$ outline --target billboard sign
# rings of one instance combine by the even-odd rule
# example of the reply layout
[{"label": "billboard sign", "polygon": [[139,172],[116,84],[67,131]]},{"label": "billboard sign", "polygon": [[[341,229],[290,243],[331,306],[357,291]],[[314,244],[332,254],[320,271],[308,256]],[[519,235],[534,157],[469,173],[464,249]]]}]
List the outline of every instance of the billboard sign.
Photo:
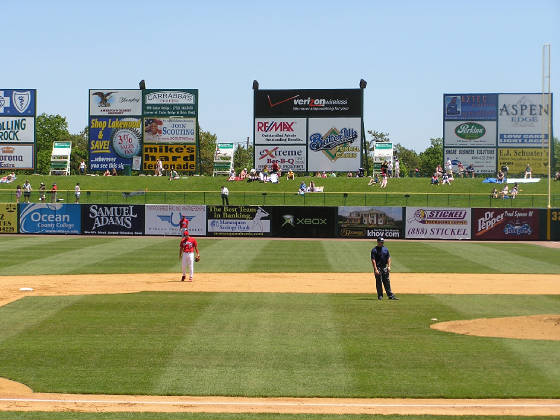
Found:
[{"label": "billboard sign", "polygon": [[197,117],[198,109],[198,89],[179,89],[165,90],[147,89],[143,91],[143,116],[161,117],[165,116],[169,117],[173,116],[188,117]]},{"label": "billboard sign", "polygon": [[272,233],[274,236],[287,237],[309,237],[322,238],[333,237],[336,235],[337,207],[286,206],[275,206],[266,208],[272,215]]},{"label": "billboard sign", "polygon": [[119,117],[90,117],[89,136],[89,156],[90,170],[97,171],[115,168],[115,169],[120,170],[124,169],[124,165],[131,165],[132,161],[135,156],[140,156],[142,141],[142,122],[141,118],[128,117],[123,118]]},{"label": "billboard sign", "polygon": [[444,94],[444,120],[496,120],[497,114],[498,94]]},{"label": "billboard sign", "polygon": [[202,205],[145,205],[145,235],[152,235],[175,236],[180,235],[180,222],[184,215],[189,222],[188,229],[189,233],[193,236],[206,236],[206,206]]},{"label": "billboard sign", "polygon": [[444,150],[444,160],[450,159],[455,168],[460,161],[466,169],[472,163],[476,173],[490,174],[496,172],[496,148],[446,148]]},{"label": "billboard sign", "polygon": [[306,144],[306,118],[257,118],[255,121],[255,144],[293,145],[295,144],[302,145]]},{"label": "billboard sign", "polygon": [[467,239],[471,238],[471,208],[436,208],[406,207],[406,213],[405,238],[410,239],[450,239],[454,240]]},{"label": "billboard sign", "polygon": [[89,89],[89,116],[138,116],[142,115],[142,103],[141,90],[111,90]]},{"label": "billboard sign", "polygon": [[498,141],[498,146],[507,147],[548,147],[547,119],[552,110],[551,98],[543,104],[543,94],[499,94]]},{"label": "billboard sign", "polygon": [[452,147],[496,146],[496,142],[497,126],[495,121],[446,121],[444,124],[445,147]]},{"label": "billboard sign", "polygon": [[144,142],[147,143],[196,143],[196,119],[192,118],[184,118],[175,117],[171,118],[144,118]]},{"label": "billboard sign", "polygon": [[67,234],[81,234],[81,212],[79,204],[64,204],[54,203],[50,204],[44,203],[23,203],[19,205],[20,214],[19,217],[19,233],[44,233]]},{"label": "billboard sign", "polygon": [[82,205],[82,225],[84,234],[107,235],[143,235],[144,231],[144,205],[104,205],[92,204],[90,205]]},{"label": "billboard sign", "polygon": [[520,175],[524,174],[527,164],[531,165],[532,175],[546,175],[548,172],[547,162],[548,164],[548,149],[536,148],[498,148],[498,167],[508,166],[508,173],[512,176],[516,174]]},{"label": "billboard sign", "polygon": [[11,143],[35,143],[35,117],[0,117],[0,143],[10,142]]},{"label": "billboard sign", "polygon": [[342,206],[338,208],[338,236],[349,238],[376,238],[380,237],[389,238],[404,238],[403,207],[384,207],[362,206],[353,207],[349,206]]},{"label": "billboard sign", "polygon": [[207,236],[270,236],[271,232],[270,212],[259,206],[207,206]]},{"label": "billboard sign", "polygon": [[535,209],[516,209],[474,208],[473,214],[472,239],[479,240],[539,240],[539,210]]},{"label": "billboard sign", "polygon": [[309,118],[308,167],[308,171],[356,171],[361,165],[361,118]]},{"label": "billboard sign", "polygon": [[0,170],[23,169],[34,169],[34,145],[30,144],[28,145],[12,144],[0,144]]},{"label": "billboard sign", "polygon": [[170,169],[174,169],[178,171],[187,172],[194,172],[196,169],[196,146],[192,145],[172,144],[173,145],[153,144],[144,144],[143,149],[143,170],[148,171],[152,171],[156,169],[158,159],[162,161],[163,167],[166,171]]},{"label": "billboard sign", "polygon": [[17,204],[13,203],[7,204],[0,204],[0,234],[13,233],[17,233],[17,209],[18,211]]},{"label": "billboard sign", "polygon": [[36,89],[2,89],[0,92],[0,116],[36,116]]},{"label": "billboard sign", "polygon": [[351,116],[362,117],[362,89],[304,89],[300,90],[254,90],[254,117],[291,117],[295,116],[306,117],[349,117]]},{"label": "billboard sign", "polygon": [[306,170],[306,158],[307,150],[306,146],[279,146],[277,145],[263,146],[255,145],[255,167],[257,171],[261,171],[266,165],[270,170],[272,163],[277,162],[283,172],[291,170],[295,172],[302,172]]}]

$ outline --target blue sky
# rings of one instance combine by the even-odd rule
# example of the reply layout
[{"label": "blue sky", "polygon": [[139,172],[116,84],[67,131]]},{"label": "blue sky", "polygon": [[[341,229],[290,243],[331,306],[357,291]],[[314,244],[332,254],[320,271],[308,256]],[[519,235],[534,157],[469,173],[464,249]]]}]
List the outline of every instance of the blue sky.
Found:
[{"label": "blue sky", "polygon": [[[139,80],[145,79],[148,88],[199,88],[199,121],[202,128],[218,135],[218,140],[240,142],[252,136],[252,80],[258,80],[262,89],[357,88],[360,78],[366,79],[364,118],[366,129],[387,132],[392,140],[416,151],[425,150],[431,137],[442,137],[442,93],[540,92],[542,83],[542,45],[550,42],[552,54],[551,89],[556,97],[560,73],[560,0],[506,1],[329,1],[166,1],[31,1],[22,2],[9,1],[2,5],[2,56],[0,88],[34,88],[38,90],[38,112],[66,116],[71,133],[78,133],[88,124],[88,89],[137,89]],[[555,112],[553,123],[557,134],[559,113]]]}]

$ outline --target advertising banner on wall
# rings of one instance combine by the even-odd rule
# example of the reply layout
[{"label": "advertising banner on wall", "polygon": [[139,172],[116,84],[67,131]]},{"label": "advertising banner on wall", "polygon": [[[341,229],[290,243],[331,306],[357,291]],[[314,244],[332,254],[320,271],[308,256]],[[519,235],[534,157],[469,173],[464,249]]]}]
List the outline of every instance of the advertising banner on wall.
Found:
[{"label": "advertising banner on wall", "polygon": [[115,168],[115,169],[120,170],[124,169],[124,165],[131,165],[134,156],[140,156],[142,143],[142,123],[141,118],[125,117],[127,118],[113,117],[90,117],[89,140],[89,158],[90,170],[97,171]]},{"label": "advertising banner on wall", "polygon": [[144,205],[104,205],[92,204],[90,205],[82,205],[82,225],[84,234],[105,235],[130,235],[132,236],[143,235],[144,231],[144,221],[145,209]]},{"label": "advertising banner on wall", "polygon": [[182,118],[175,117],[171,118],[144,118],[144,143],[182,143],[196,143],[196,119],[192,118]]},{"label": "advertising banner on wall", "polygon": [[534,148],[498,148],[498,167],[508,166],[508,172],[510,176],[523,175],[528,163],[531,167],[533,176],[538,175],[546,175],[548,172],[547,164],[548,160],[548,149]]},{"label": "advertising banner on wall", "polygon": [[308,171],[356,171],[361,165],[361,118],[310,118],[308,123],[309,127],[308,131],[309,135],[308,150]]},{"label": "advertising banner on wall", "polygon": [[337,207],[320,207],[298,206],[276,206],[274,207],[267,207],[265,210],[271,213],[272,225],[272,235],[282,237],[307,237],[322,238],[333,237],[336,235]]},{"label": "advertising banner on wall", "polygon": [[304,89],[300,90],[254,90],[254,117],[289,117],[293,116],[310,117],[347,117],[351,116],[362,117],[362,89]]},{"label": "advertising banner on wall", "polygon": [[7,204],[0,204],[0,234],[11,233],[17,233],[17,204],[13,203]]},{"label": "advertising banner on wall", "polygon": [[291,170],[295,172],[302,172],[306,170],[306,160],[307,146],[276,146],[272,145],[268,146],[263,146],[255,145],[255,167],[258,172],[266,166],[270,169],[273,162],[277,162],[282,171],[285,172]]},{"label": "advertising banner on wall", "polygon": [[207,206],[207,236],[270,236],[271,232],[270,212],[259,206]]},{"label": "advertising banner on wall", "polygon": [[19,205],[20,216],[19,214],[19,233],[44,233],[67,234],[81,234],[81,212],[79,204],[64,204],[54,203],[50,204],[36,203],[23,203]]},{"label": "advertising banner on wall", "polygon": [[257,118],[255,121],[255,144],[293,145],[295,144],[302,145],[306,144],[306,118]]},{"label": "advertising banner on wall", "polygon": [[445,147],[460,147],[489,146],[496,147],[496,132],[497,127],[495,121],[446,121],[444,124]]},{"label": "advertising banner on wall", "polygon": [[539,240],[539,210],[535,209],[517,209],[476,208],[472,209],[473,215],[472,240]]},{"label": "advertising banner on wall", "polygon": [[0,116],[36,116],[36,89],[0,89]]},{"label": "advertising banner on wall", "polygon": [[10,142],[11,143],[34,143],[35,139],[35,117],[0,117],[0,143]]},{"label": "advertising banner on wall", "polygon": [[414,238],[419,239],[448,239],[455,240],[471,238],[471,208],[436,208],[406,207],[406,213],[405,238],[410,239]]},{"label": "advertising banner on wall", "polygon": [[163,167],[166,170],[174,169],[179,172],[194,172],[196,169],[196,145],[174,145],[152,144],[144,144],[143,149],[143,170],[147,171],[151,171],[155,170],[158,159],[162,161]]},{"label": "advertising banner on wall", "polygon": [[498,125],[499,129],[498,138],[498,146],[507,147],[543,147],[548,148],[548,125],[547,121],[549,113],[552,112],[552,103],[547,103],[543,104],[543,94],[499,94],[499,110]]},{"label": "advertising banner on wall", "polygon": [[[560,208],[554,208],[550,209],[550,213],[546,210],[541,210],[541,213],[544,219],[544,225],[546,226],[547,223],[550,223],[550,240],[555,241],[560,241]],[[546,219],[550,218],[550,220]],[[545,239],[547,238],[542,238]]]},{"label": "advertising banner on wall", "polygon": [[0,170],[13,169],[34,169],[34,145],[6,144],[0,144]]},{"label": "advertising banner on wall", "polygon": [[444,120],[496,120],[497,114],[498,94],[444,94]]},{"label": "advertising banner on wall", "polygon": [[342,206],[338,208],[338,236],[352,238],[376,238],[380,237],[389,238],[404,238],[403,207],[384,207],[362,206],[350,207],[352,206]]},{"label": "advertising banner on wall", "polygon": [[206,236],[206,206],[202,205],[145,205],[145,235],[155,235],[176,236],[180,235],[180,222],[184,215],[189,222],[188,229],[191,236]]},{"label": "advertising banner on wall", "polygon": [[198,89],[179,89],[165,90],[147,89],[143,91],[143,116],[163,117],[165,116],[169,117],[173,116],[188,117],[197,117],[198,111]]},{"label": "advertising banner on wall", "polygon": [[89,116],[138,116],[142,115],[142,99],[141,90],[111,90],[89,89]]},{"label": "advertising banner on wall", "polygon": [[457,164],[461,162],[466,169],[471,163],[475,169],[475,173],[491,174],[496,172],[496,148],[446,148],[444,150],[444,160],[450,159],[455,169]]}]

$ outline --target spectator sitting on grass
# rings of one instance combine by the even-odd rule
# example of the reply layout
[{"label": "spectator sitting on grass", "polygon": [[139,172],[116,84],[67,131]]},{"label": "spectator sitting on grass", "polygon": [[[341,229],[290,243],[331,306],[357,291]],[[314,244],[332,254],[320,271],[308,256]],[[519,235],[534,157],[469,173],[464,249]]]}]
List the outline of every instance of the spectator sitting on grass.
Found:
[{"label": "spectator sitting on grass", "polygon": [[170,174],[169,179],[170,180],[179,179],[179,177],[177,171],[175,169],[171,169],[169,173]]},{"label": "spectator sitting on grass", "polygon": [[240,180],[244,180],[246,179],[248,174],[247,173],[247,168],[244,168],[240,173],[239,178]]},{"label": "spectator sitting on grass", "polygon": [[293,171],[293,170],[290,169],[288,173],[287,174],[287,180],[295,180],[295,175]]},{"label": "spectator sitting on grass", "polygon": [[498,198],[498,192],[496,188],[494,187],[491,193],[490,197],[493,198]]},{"label": "spectator sitting on grass", "polygon": [[555,175],[554,178],[555,181],[560,181],[560,170],[558,170]]},{"label": "spectator sitting on grass", "polygon": [[439,185],[439,179],[437,173],[438,172],[434,173],[431,179],[431,185]]},{"label": "spectator sitting on grass", "polygon": [[451,185],[450,184],[450,182],[448,174],[445,171],[442,175],[442,185],[445,184]]},{"label": "spectator sitting on grass", "polygon": [[497,183],[503,183],[505,178],[504,175],[504,174],[501,170],[499,171],[498,172],[497,179]]},{"label": "spectator sitting on grass", "polygon": [[509,188],[507,184],[506,184],[500,193],[502,199],[509,198]]},{"label": "spectator sitting on grass", "polygon": [[465,169],[463,164],[461,163],[463,162],[458,162],[457,166],[458,176],[460,176],[461,178],[465,175],[464,174]]},{"label": "spectator sitting on grass", "polygon": [[515,199],[518,194],[520,190],[519,191],[518,183],[515,183],[511,191],[511,198],[514,199]]},{"label": "spectator sitting on grass", "polygon": [[300,184],[298,192],[298,194],[302,195],[306,193],[307,187],[304,181],[303,180]]},{"label": "spectator sitting on grass", "polygon": [[368,186],[370,186],[375,184],[379,181],[378,180],[377,174],[372,175],[374,176],[370,176],[370,181],[369,179]]},{"label": "spectator sitting on grass", "polygon": [[314,192],[315,190],[315,185],[313,181],[314,180],[311,180],[309,186],[308,191],[310,192]]}]

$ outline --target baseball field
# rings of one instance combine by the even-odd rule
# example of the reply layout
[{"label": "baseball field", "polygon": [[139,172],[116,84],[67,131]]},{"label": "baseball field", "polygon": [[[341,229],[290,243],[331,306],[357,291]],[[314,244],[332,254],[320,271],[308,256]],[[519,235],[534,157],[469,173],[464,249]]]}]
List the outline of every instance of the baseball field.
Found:
[{"label": "baseball field", "polygon": [[191,419],[339,419],[416,418],[437,419],[560,418],[560,250],[558,242],[513,243],[387,240],[393,261],[391,283],[400,301],[377,301],[369,256],[373,242],[360,240],[198,239],[202,261],[196,264],[194,283],[181,283],[177,237],[109,237],[4,235],[0,244],[0,402],[0,419],[100,419],[135,418]]}]

